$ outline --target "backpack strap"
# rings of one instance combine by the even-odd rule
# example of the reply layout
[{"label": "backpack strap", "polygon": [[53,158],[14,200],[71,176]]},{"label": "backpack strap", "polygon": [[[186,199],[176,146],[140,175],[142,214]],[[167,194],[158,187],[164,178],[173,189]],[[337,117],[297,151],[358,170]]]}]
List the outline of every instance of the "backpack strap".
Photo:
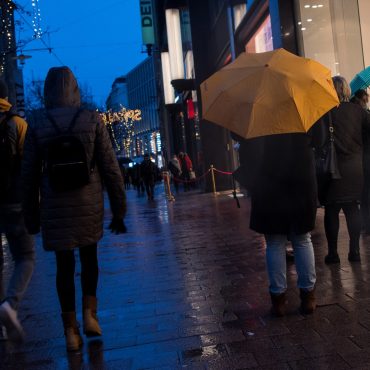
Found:
[{"label": "backpack strap", "polygon": [[[77,119],[80,114],[82,110],[80,108],[73,117],[67,130],[66,129],[66,133],[71,133],[76,123]],[[55,120],[48,111],[47,113],[47,118],[51,123],[58,134],[62,134],[63,132],[58,125]]]}]

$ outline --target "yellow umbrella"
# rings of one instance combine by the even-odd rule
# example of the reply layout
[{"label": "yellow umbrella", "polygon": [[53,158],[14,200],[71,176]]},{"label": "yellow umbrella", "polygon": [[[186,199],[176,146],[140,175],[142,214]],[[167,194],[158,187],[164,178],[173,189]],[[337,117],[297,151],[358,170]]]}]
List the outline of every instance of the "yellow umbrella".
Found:
[{"label": "yellow umbrella", "polygon": [[278,49],[271,52],[259,53],[243,53],[232,63],[217,72],[201,84],[203,118],[228,129],[245,138],[250,138],[275,134],[307,132],[316,121],[333,107],[339,104],[338,97],[333,85],[330,70],[315,61],[297,56],[282,49]]}]

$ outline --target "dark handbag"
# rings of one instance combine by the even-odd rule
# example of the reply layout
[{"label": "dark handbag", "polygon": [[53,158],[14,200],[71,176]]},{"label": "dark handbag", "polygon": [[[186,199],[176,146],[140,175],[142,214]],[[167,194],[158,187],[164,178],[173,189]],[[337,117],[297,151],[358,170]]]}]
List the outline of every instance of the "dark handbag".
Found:
[{"label": "dark handbag", "polygon": [[332,117],[330,111],[328,115],[329,121],[329,126],[327,132],[327,138],[325,144],[321,147],[315,149],[316,172],[317,176],[318,196],[319,203],[325,206],[328,191],[332,180],[336,180],[341,179],[338,163],[334,140],[334,128],[332,122]]},{"label": "dark handbag", "polygon": [[316,150],[316,169],[318,177],[325,177],[330,180],[341,179],[341,177],[338,165],[337,155],[335,147],[334,138],[334,128],[332,122],[332,117],[330,111],[328,115],[329,121],[328,138],[325,144],[320,148]]}]

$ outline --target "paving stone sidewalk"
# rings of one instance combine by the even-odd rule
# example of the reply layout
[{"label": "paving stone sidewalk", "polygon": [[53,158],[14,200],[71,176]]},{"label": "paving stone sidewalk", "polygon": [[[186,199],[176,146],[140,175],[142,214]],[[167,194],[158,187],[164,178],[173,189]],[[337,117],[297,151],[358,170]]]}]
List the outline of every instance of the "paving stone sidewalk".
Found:
[{"label": "paving stone sidewalk", "polygon": [[[20,316],[27,334],[26,342],[19,347],[0,342],[0,369],[170,369],[370,369],[370,236],[362,236],[362,264],[352,264],[347,261],[348,243],[344,218],[341,218],[340,243],[341,265],[329,267],[323,263],[326,247],[323,225],[323,213],[320,209],[316,229],[313,234],[317,266],[317,295],[319,306],[314,316],[304,317],[298,313],[299,300],[294,263],[288,264],[289,282],[289,309],[286,318],[271,318],[267,278],[265,270],[265,246],[263,238],[249,230],[249,200],[242,197],[240,210],[236,206],[234,200],[226,194],[214,195],[194,192],[180,194],[174,203],[168,203],[162,194],[150,203],[131,189],[128,194],[128,234],[119,236],[106,233],[100,245],[99,315],[104,334],[100,340],[85,340],[83,351],[70,355],[66,354],[55,286],[55,263],[53,254],[44,252],[38,238],[36,270],[20,311]],[[110,221],[108,205],[105,223]],[[82,301],[78,282],[78,302]]]}]

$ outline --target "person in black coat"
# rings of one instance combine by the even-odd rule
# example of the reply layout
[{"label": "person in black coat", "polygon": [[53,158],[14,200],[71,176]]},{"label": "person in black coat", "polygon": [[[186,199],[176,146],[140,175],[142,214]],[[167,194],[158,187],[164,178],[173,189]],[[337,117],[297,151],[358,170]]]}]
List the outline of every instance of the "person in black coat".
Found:
[{"label": "person in black coat", "polygon": [[157,179],[158,175],[158,169],[156,165],[150,160],[150,158],[149,154],[145,154],[144,156],[144,160],[141,164],[140,167],[140,171],[141,177],[144,183],[148,198],[148,200],[154,200],[154,193],[155,183]]},{"label": "person in black coat", "polygon": [[286,244],[289,239],[293,243],[301,300],[301,310],[305,313],[312,313],[316,306],[315,301],[314,290],[316,279],[314,255],[310,232],[315,226],[317,203],[317,190],[313,151],[311,145],[311,137],[306,134],[281,134],[246,140],[233,136],[240,144],[239,151],[241,166],[237,171],[237,180],[245,185],[251,197],[251,209],[250,228],[265,235],[267,248],[266,252],[267,266],[270,283],[269,287],[272,303],[272,313],[281,317],[285,312],[285,293],[287,288],[286,275]]},{"label": "person in black coat", "polygon": [[[364,179],[364,184],[361,205],[362,227],[363,231],[367,234],[370,234],[370,131],[364,129],[363,134],[363,157]],[[350,102],[360,105],[369,115],[370,113],[368,109],[369,96],[366,90],[360,89],[355,94],[352,98]]]},{"label": "person in black coat", "polygon": [[346,219],[350,240],[348,260],[352,262],[360,261],[359,244],[361,229],[361,225],[360,202],[362,197],[364,176],[363,175],[363,132],[370,132],[370,115],[360,106],[349,101],[351,93],[350,88],[346,80],[342,77],[336,76],[333,80],[340,102],[339,106],[332,109],[331,112],[334,131],[334,142],[337,155],[339,171],[341,178],[330,181],[328,188],[324,197],[323,204],[325,208],[324,224],[328,245],[328,254],[325,258],[325,263],[329,264],[341,262],[337,252],[337,246],[339,227],[339,213],[343,209]]}]

